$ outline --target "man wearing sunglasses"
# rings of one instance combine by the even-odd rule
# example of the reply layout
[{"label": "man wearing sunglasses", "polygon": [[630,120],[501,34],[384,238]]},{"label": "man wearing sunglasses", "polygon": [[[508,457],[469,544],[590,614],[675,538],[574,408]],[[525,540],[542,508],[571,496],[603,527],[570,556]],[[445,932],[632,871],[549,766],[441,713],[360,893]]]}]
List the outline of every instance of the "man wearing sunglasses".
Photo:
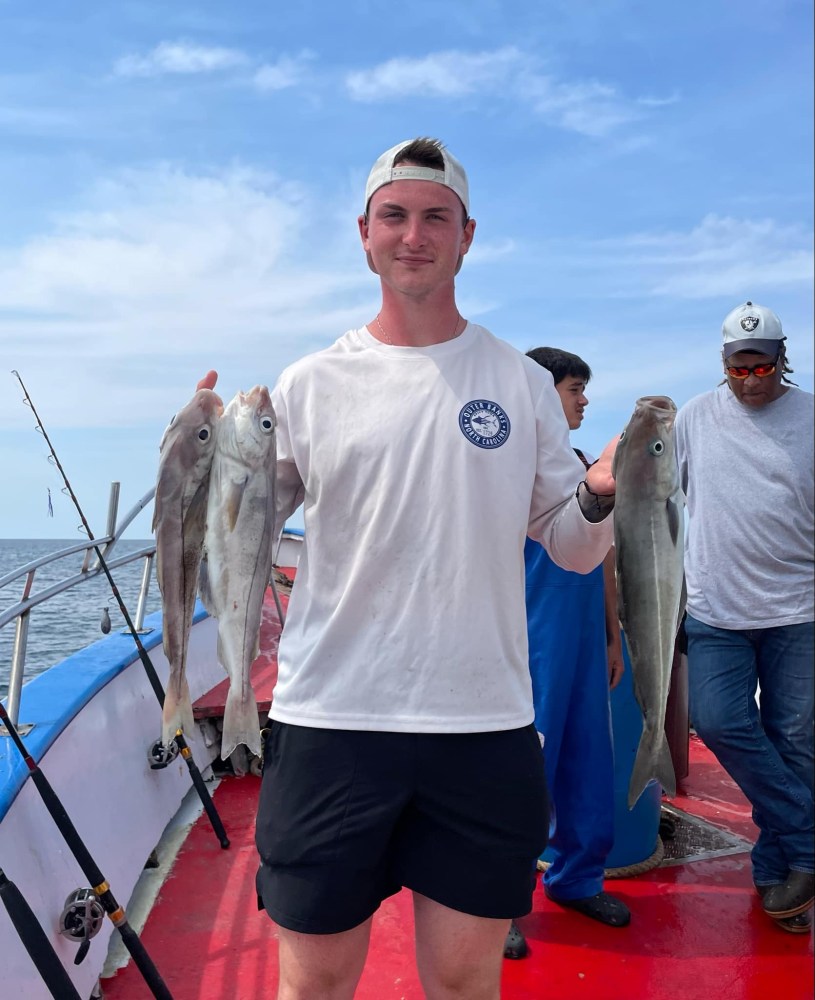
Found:
[{"label": "man wearing sunglasses", "polygon": [[692,725],[749,799],[759,834],[751,855],[753,880],[765,912],[785,931],[805,934],[810,930],[815,892],[815,848],[813,703],[815,699],[815,618],[813,517],[813,395],[792,384],[780,319],[773,311],[749,301],[730,312],[722,325],[725,382],[681,407],[675,426],[677,454],[689,515],[686,549],[688,666]]}]

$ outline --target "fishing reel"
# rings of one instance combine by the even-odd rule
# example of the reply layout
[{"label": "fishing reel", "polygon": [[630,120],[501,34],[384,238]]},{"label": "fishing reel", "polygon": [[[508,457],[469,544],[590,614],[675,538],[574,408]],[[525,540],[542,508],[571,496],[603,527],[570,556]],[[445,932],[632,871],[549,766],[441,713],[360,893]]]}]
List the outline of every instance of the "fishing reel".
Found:
[{"label": "fishing reel", "polygon": [[174,739],[165,745],[161,740],[154,741],[147,750],[147,758],[151,769],[157,770],[166,768],[170,764],[176,759],[179,753],[179,747]]},{"label": "fishing reel", "polygon": [[92,888],[86,887],[75,890],[67,897],[58,925],[59,933],[80,945],[73,963],[77,965],[83,961],[90,947],[90,941],[100,930],[104,921],[105,911],[98,897]]}]

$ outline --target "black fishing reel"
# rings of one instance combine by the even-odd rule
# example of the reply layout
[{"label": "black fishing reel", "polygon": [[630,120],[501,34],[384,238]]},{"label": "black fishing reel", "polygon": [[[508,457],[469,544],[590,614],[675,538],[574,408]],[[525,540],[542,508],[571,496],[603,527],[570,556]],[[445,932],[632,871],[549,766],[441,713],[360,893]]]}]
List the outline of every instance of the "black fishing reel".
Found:
[{"label": "black fishing reel", "polygon": [[90,947],[90,941],[100,930],[104,921],[105,911],[98,897],[92,888],[86,887],[76,890],[68,896],[59,919],[59,933],[80,945],[73,964],[79,965],[85,957]]},{"label": "black fishing reel", "polygon": [[151,769],[157,770],[166,768],[170,764],[176,759],[179,753],[179,747],[174,739],[165,745],[161,740],[154,741],[147,750],[147,758]]}]

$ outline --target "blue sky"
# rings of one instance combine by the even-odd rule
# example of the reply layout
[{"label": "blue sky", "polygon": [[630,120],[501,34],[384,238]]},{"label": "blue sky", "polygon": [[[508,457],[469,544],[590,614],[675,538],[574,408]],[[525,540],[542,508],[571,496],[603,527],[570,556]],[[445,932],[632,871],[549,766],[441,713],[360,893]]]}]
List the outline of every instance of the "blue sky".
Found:
[{"label": "blue sky", "polygon": [[[594,452],[623,427],[639,395],[668,394],[680,405],[719,381],[720,322],[732,307],[748,298],[773,308],[782,318],[797,383],[813,389],[813,32],[811,0],[687,0],[683,3],[553,0],[384,3],[377,0],[221,3],[0,0],[0,464],[0,537],[75,538],[78,521],[10,370],[20,371],[95,534],[104,532],[109,483],[121,481],[121,510],[127,510],[154,484],[161,432],[209,366],[219,369],[222,395],[273,381],[287,364],[373,318],[379,285],[365,265],[356,226],[367,171],[379,152],[403,139],[425,134],[442,138],[468,170],[477,235],[456,286],[462,313],[523,350],[546,344],[575,351],[594,368],[587,418],[573,443]],[[130,537],[150,535],[149,512],[144,512]]]}]

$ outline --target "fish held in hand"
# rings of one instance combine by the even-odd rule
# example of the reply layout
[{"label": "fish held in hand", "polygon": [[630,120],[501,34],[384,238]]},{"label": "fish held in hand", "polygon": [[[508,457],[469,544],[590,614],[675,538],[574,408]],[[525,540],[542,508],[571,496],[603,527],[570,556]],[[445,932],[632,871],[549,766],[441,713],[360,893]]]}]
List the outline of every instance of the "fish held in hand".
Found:
[{"label": "fish held in hand", "polygon": [[257,655],[263,603],[272,570],[275,517],[276,456],[275,417],[267,386],[256,386],[246,394],[239,392],[225,409],[220,424],[210,480],[204,560],[201,567],[201,599],[218,622],[218,656],[230,679],[224,715],[221,755],[225,760],[240,743],[259,756],[261,749],[258,709],[249,673]]},{"label": "fish held in hand", "polygon": [[216,445],[218,425],[224,408],[220,396],[208,389],[197,390],[188,404],[174,416],[162,437],[152,527],[156,541],[157,578],[162,600],[163,620],[163,646],[170,669],[162,716],[162,741],[166,746],[173,739],[177,730],[192,731],[193,716],[186,673],[187,655],[205,533],[209,477]]},{"label": "fish held in hand", "polygon": [[643,716],[643,728],[629,784],[628,805],[631,810],[650,780],[655,777],[669,796],[676,794],[676,779],[664,728],[676,634],[685,608],[684,553],[684,496],[680,487],[673,435],[676,407],[670,397],[649,396],[638,399],[632,416],[618,444],[612,470],[616,481],[615,538],[619,616],[630,654],[634,692]]}]

